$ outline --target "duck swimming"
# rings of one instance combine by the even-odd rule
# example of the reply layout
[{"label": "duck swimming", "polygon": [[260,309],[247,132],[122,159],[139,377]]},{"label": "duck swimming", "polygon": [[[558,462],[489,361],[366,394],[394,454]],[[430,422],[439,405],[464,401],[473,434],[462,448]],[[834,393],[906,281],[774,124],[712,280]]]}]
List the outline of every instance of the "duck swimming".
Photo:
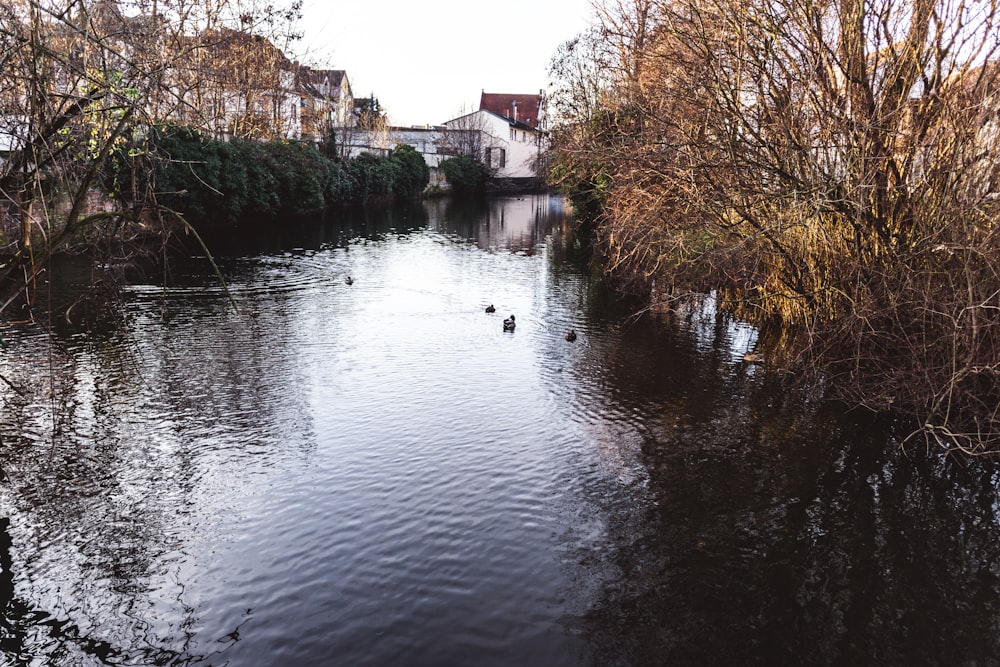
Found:
[{"label": "duck swimming", "polygon": [[347,285],[351,285],[353,284],[353,280],[351,276],[348,275],[345,280],[345,282]]},{"label": "duck swimming", "polygon": [[509,318],[504,320],[503,325],[503,331],[508,332],[513,332],[516,326],[515,321],[515,316],[512,314]]},{"label": "duck swimming", "polygon": [[574,330],[570,330],[565,336],[565,339],[570,342],[572,342],[576,340],[577,339],[577,335]]},{"label": "duck swimming", "polygon": [[485,312],[488,313],[494,313],[495,311],[495,307],[491,304],[485,308]]}]

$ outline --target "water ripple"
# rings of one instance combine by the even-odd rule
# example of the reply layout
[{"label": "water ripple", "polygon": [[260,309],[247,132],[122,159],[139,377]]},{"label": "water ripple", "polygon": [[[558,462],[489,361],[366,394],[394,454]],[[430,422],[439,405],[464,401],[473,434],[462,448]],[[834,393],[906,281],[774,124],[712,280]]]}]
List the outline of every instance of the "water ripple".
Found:
[{"label": "water ripple", "polygon": [[[867,464],[875,445],[836,441],[837,430],[788,416],[756,393],[760,378],[736,374],[742,349],[753,344],[752,329],[717,317],[707,301],[667,323],[633,317],[550,241],[564,220],[544,217],[548,199],[526,197],[469,222],[445,203],[429,203],[426,223],[355,233],[328,229],[297,249],[247,257],[219,255],[228,287],[219,286],[204,259],[175,266],[170,285],[133,285],[125,296],[127,335],[53,337],[31,329],[3,331],[11,348],[0,356],[0,374],[25,392],[0,383],[4,483],[0,483],[0,556],[13,564],[6,590],[11,632],[2,657],[32,655],[36,664],[428,665],[654,664],[667,656],[724,656],[743,621],[778,645],[793,642],[809,613],[821,621],[847,616],[840,599],[862,599],[842,582],[871,559],[851,561],[830,546],[862,540],[856,507],[878,500],[879,560],[891,557],[892,536],[883,518],[898,497],[924,497],[904,467]],[[981,525],[995,527],[995,503],[976,495],[996,487],[995,481],[952,501],[967,516],[994,507]],[[753,615],[769,604],[780,611],[781,641]],[[989,541],[962,538],[983,563],[996,562]],[[774,581],[794,580],[790,597],[778,598]],[[816,637],[837,624],[816,622],[807,629]],[[843,450],[825,462],[830,437]],[[513,334],[501,328],[510,313],[518,318]],[[644,646],[666,648],[650,659]]]}]

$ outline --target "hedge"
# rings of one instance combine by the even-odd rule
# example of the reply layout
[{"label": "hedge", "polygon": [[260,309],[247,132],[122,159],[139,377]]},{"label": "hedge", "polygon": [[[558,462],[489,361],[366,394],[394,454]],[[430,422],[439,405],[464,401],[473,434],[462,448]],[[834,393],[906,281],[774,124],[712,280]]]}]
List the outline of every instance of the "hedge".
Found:
[{"label": "hedge", "polygon": [[245,220],[265,220],[278,216],[316,211],[327,206],[384,196],[419,197],[429,181],[429,169],[422,155],[409,146],[400,144],[387,157],[364,153],[353,159],[338,163],[324,156],[311,143],[290,141],[258,142],[240,140],[224,141],[211,139],[191,128],[162,127],[153,129],[133,145],[119,149],[110,161],[105,177],[105,186],[113,196],[132,205],[149,200],[148,194],[154,194],[156,203],[182,214],[191,223],[204,228],[230,226]]}]

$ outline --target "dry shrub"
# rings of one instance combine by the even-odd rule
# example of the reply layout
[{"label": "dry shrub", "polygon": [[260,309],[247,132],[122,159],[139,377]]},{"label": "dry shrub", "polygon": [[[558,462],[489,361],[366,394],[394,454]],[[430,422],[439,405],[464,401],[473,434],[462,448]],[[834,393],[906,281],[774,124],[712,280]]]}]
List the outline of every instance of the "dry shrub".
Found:
[{"label": "dry shrub", "polygon": [[616,36],[614,52],[605,61],[615,74],[604,81],[601,112],[573,120],[573,144],[556,144],[553,165],[571,165],[561,176],[579,186],[601,182],[598,234],[611,273],[631,291],[716,289],[735,313],[772,328],[780,322],[780,358],[799,375],[860,406],[907,411],[930,441],[976,453],[1000,449],[1000,345],[1000,267],[995,200],[1000,196],[1000,7],[989,4],[955,5],[945,0],[768,0],[637,0],[604,5],[604,33]]}]

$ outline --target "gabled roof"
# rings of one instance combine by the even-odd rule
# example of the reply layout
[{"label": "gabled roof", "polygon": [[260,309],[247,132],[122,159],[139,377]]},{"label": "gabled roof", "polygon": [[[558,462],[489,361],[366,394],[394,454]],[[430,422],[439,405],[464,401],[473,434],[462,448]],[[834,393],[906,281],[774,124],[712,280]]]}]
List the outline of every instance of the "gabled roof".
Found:
[{"label": "gabled roof", "polygon": [[344,70],[317,69],[302,65],[299,70],[299,75],[306,81],[314,85],[318,85],[326,83],[332,87],[339,87],[346,73]]},{"label": "gabled roof", "polygon": [[480,110],[484,110],[525,125],[532,129],[537,129],[539,125],[539,118],[542,114],[543,97],[538,94],[509,94],[487,93],[483,91],[481,95]]},{"label": "gabled roof", "polygon": [[480,109],[449,120],[444,123],[445,127],[450,123],[462,120],[481,113],[500,120],[512,127],[529,131],[540,131],[538,128],[502,115],[489,110]]},{"label": "gabled roof", "polygon": [[307,66],[300,66],[297,71],[298,83],[300,89],[314,97],[326,99],[334,99],[339,95],[343,83],[346,77],[346,72],[342,70],[315,69]]},{"label": "gabled roof", "polygon": [[492,111],[482,109],[479,111],[482,111],[498,118],[506,122],[510,126],[515,128],[524,130],[537,131],[538,128],[533,124],[528,124],[519,120],[515,120],[511,117],[507,117]]},{"label": "gabled roof", "polygon": [[284,53],[267,38],[263,36],[244,32],[228,28],[215,29],[201,32],[200,38],[202,46],[213,50],[213,55],[222,58],[228,58],[233,62],[251,66],[264,62],[268,64],[276,64],[285,69],[291,69],[292,63]]}]

